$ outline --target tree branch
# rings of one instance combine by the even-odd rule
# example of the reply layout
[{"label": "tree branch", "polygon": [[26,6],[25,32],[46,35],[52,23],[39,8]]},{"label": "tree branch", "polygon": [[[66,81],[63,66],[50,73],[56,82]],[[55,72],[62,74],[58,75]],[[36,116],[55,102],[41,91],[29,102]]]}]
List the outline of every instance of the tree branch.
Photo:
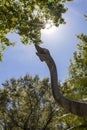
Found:
[{"label": "tree branch", "polygon": [[75,126],[68,129],[66,130],[72,130],[76,128],[87,128],[87,124],[83,124],[81,125]]}]

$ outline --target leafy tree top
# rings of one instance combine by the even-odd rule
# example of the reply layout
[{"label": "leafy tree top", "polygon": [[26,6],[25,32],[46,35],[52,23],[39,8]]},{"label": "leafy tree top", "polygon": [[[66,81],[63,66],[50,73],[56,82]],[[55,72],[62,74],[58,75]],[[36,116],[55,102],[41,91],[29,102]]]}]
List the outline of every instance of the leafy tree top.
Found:
[{"label": "leafy tree top", "polygon": [[21,40],[23,44],[38,43],[38,44],[41,43],[41,29],[45,28],[45,24],[46,24],[48,20],[52,21],[52,22],[55,26],[59,26],[57,25],[61,24],[65,23],[63,18],[62,17],[62,13],[65,13],[67,9],[65,8],[64,7],[63,2],[69,1],[73,1],[71,0],[55,0],[51,2],[50,2],[47,0],[12,0],[2,0],[4,1],[0,2],[0,60],[2,55],[1,51],[3,51],[6,47],[7,46],[14,45],[14,43],[10,42],[8,38],[7,39],[7,34],[10,32],[14,32],[20,35],[21,36]]},{"label": "leafy tree top", "polygon": [[5,125],[11,129],[25,130],[26,129],[37,129],[35,130],[42,129],[47,129],[54,128],[54,125],[56,125],[56,122],[54,121],[59,112],[59,109],[55,103],[52,96],[51,95],[51,90],[49,80],[48,78],[42,79],[44,80],[39,80],[39,77],[36,75],[33,79],[31,76],[27,75],[22,78],[17,79],[19,80],[13,79],[9,80],[2,84],[3,85],[3,89],[0,89],[0,123],[4,128],[4,124]]}]

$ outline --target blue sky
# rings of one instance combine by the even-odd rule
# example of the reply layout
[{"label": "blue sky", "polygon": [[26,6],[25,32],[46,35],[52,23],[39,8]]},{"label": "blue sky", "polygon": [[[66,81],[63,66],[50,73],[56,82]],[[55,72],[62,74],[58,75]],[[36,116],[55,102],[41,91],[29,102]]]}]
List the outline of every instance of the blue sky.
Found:
[{"label": "blue sky", "polygon": [[[49,29],[42,30],[42,36],[43,43],[41,46],[49,49],[56,63],[58,70],[58,76],[60,81],[64,81],[67,78],[68,74],[69,60],[73,58],[73,53],[76,49],[76,44],[80,42],[79,41],[76,37],[76,35],[83,33],[87,34],[87,22],[85,21],[84,14],[87,14],[87,0],[74,0],[73,2],[69,2],[64,5],[67,7],[68,7],[68,9],[67,13],[63,15],[67,23],[64,25],[60,25],[58,28],[54,27],[48,30]],[[40,61],[36,55],[35,53],[36,51],[33,44],[31,45],[25,46],[22,44],[21,43],[19,38],[16,34],[14,35],[9,35],[10,40],[15,41],[17,41],[17,45],[14,47],[8,47],[4,54],[3,60],[0,64],[0,84],[11,78],[18,78],[25,75],[26,74],[30,74],[28,75],[35,76],[37,73],[41,79],[45,77],[49,77],[49,71],[45,63],[40,62]]]}]

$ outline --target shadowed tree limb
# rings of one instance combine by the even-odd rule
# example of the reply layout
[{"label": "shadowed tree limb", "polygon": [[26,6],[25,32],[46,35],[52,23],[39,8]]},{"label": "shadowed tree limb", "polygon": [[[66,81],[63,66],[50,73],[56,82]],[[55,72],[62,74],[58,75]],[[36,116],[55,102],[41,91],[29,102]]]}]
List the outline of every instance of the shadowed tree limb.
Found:
[{"label": "shadowed tree limb", "polygon": [[75,126],[68,129],[66,130],[74,130],[80,128],[78,129],[87,128],[87,124],[83,124],[81,125]]}]

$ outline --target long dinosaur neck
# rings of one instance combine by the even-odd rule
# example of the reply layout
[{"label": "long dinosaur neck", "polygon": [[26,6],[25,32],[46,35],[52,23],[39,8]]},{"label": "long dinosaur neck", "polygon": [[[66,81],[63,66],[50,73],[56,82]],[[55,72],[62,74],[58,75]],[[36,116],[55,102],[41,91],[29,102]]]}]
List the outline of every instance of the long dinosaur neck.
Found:
[{"label": "long dinosaur neck", "polygon": [[82,117],[86,117],[87,119],[87,104],[85,103],[74,101],[67,98],[63,96],[61,92],[60,93],[60,89],[58,83],[58,79],[56,66],[54,61],[50,55],[50,59],[46,60],[46,62],[50,71],[51,80],[51,84],[53,96],[54,98],[57,102],[59,104],[68,111],[72,113]]},{"label": "long dinosaur neck", "polygon": [[50,61],[46,61],[47,64],[50,72],[51,80],[51,84],[53,95],[56,101],[59,101],[62,95],[61,94],[58,82],[58,78],[56,66],[54,61],[52,57],[50,57]]}]

